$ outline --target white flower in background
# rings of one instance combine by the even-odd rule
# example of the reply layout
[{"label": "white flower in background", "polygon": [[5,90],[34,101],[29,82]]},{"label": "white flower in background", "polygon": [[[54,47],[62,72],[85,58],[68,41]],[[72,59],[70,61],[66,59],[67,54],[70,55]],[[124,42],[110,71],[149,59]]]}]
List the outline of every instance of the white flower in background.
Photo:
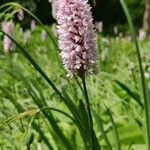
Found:
[{"label": "white flower in background", "polygon": [[101,33],[103,32],[103,22],[99,21],[101,22],[95,22],[95,27],[98,32]]},{"label": "white flower in background", "polygon": [[109,39],[105,38],[102,38],[101,41],[105,46],[108,46],[110,43]]},{"label": "white flower in background", "polygon": [[23,29],[24,28],[20,27],[19,32],[21,32],[23,35]]},{"label": "white flower in background", "polygon": [[144,40],[146,37],[146,32],[142,29],[140,29],[139,32],[139,39],[140,41],[144,41]]},{"label": "white flower in background", "polygon": [[32,33],[34,31],[36,27],[36,23],[35,20],[31,20],[31,22],[30,26]]},{"label": "white flower in background", "polygon": [[31,35],[31,31],[30,30],[26,30],[28,31],[25,31],[23,35],[24,37],[24,43],[26,44],[29,39]]},{"label": "white flower in background", "polygon": [[121,31],[119,34],[120,39],[121,38],[123,37],[123,33]]},{"label": "white flower in background", "polygon": [[135,64],[132,62],[131,61],[128,65],[128,71],[129,75],[133,75],[134,67],[135,69]]},{"label": "white flower in background", "polygon": [[41,33],[41,40],[44,41],[46,40],[48,36],[46,31],[44,29]]},{"label": "white flower in background", "polygon": [[102,62],[106,62],[108,54],[108,49],[106,48],[104,48],[102,52],[101,57]]},{"label": "white flower in background", "polygon": [[[7,21],[9,22],[4,22],[2,23],[2,27],[3,31],[7,33],[9,36],[13,36],[14,32],[14,30],[15,26],[13,21]],[[3,47],[6,52],[8,52],[12,51],[15,47],[15,45],[11,39],[6,35],[5,34],[3,41]]]},{"label": "white flower in background", "polygon": [[150,72],[145,72],[144,74],[146,79],[149,80],[150,78]]},{"label": "white flower in background", "polygon": [[114,26],[114,34],[117,35],[118,35],[119,32],[118,27],[119,26]]},{"label": "white flower in background", "polygon": [[48,0],[49,2],[50,4],[51,2],[52,10],[52,15],[54,19],[56,19],[56,15],[58,10],[58,0]]},{"label": "white flower in background", "polygon": [[133,41],[132,40],[132,36],[128,35],[130,36],[127,36],[128,43],[129,42]]},{"label": "white flower in background", "polygon": [[17,16],[20,21],[23,21],[24,19],[24,12],[21,8],[18,12],[18,15]]}]

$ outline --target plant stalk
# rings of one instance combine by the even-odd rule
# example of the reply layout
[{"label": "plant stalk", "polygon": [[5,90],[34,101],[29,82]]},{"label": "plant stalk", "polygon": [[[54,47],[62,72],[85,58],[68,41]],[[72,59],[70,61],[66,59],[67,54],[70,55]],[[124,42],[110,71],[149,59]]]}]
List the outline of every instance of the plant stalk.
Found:
[{"label": "plant stalk", "polygon": [[89,127],[90,131],[89,132],[90,136],[91,148],[93,150],[95,150],[94,141],[94,135],[93,130],[94,132],[93,127],[93,123],[91,111],[90,104],[88,96],[87,88],[86,87],[85,76],[81,77],[83,85],[85,98],[86,102],[86,106],[88,115]]},{"label": "plant stalk", "polygon": [[28,149],[26,150],[30,150],[30,145],[28,143],[26,148]]}]

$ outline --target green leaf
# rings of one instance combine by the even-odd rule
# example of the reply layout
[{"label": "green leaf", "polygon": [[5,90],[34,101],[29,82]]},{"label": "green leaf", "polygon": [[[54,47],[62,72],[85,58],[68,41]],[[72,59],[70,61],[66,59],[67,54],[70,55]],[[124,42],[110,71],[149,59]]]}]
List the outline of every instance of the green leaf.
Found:
[{"label": "green leaf", "polygon": [[89,132],[88,117],[88,116],[85,105],[81,99],[79,102],[78,111],[81,117],[83,124],[86,124],[85,129],[86,127],[86,132]]},{"label": "green leaf", "polygon": [[115,122],[113,118],[112,113],[108,107],[106,107],[108,115],[109,115],[111,123],[112,123],[113,130],[115,142],[116,142],[116,150],[121,150],[121,145],[119,135]]},{"label": "green leaf", "polygon": [[127,92],[129,96],[133,98],[142,108],[144,108],[143,103],[141,101],[140,95],[137,93],[132,91],[124,84],[117,80],[114,81],[123,89],[123,90]]},{"label": "green leaf", "polygon": [[74,117],[76,120],[77,124],[76,124],[79,130],[81,135],[84,142],[85,148],[88,149],[89,149],[89,144],[88,146],[89,141],[89,137],[87,132],[86,131],[86,127],[84,127],[88,124],[84,124],[80,115],[81,113],[80,111],[82,110],[78,110],[74,104],[70,99],[70,98],[65,89],[62,89],[64,95],[66,100],[66,104],[69,109],[72,113]]},{"label": "green leaf", "polygon": [[56,121],[53,116],[51,112],[49,111],[46,110],[48,109],[41,109],[45,107],[44,106],[42,103],[42,99],[41,99],[37,96],[35,92],[31,87],[27,87],[30,95],[35,103],[39,108],[42,112],[49,122],[49,123],[52,127],[55,132],[55,134],[56,134],[58,138],[62,143],[65,147],[67,149],[73,149],[73,148],[70,143],[69,141],[65,136],[60,128],[57,124]]},{"label": "green leaf", "polygon": [[113,150],[111,145],[108,139],[106,131],[104,129],[102,120],[98,114],[97,115],[96,111],[92,110],[94,116],[99,129],[105,141],[106,145],[108,149],[109,150]]}]

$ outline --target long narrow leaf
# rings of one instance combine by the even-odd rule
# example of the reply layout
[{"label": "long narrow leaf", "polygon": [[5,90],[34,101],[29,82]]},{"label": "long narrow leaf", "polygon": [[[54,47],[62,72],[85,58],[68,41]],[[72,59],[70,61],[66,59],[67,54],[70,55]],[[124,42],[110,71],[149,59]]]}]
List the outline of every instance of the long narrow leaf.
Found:
[{"label": "long narrow leaf", "polygon": [[128,93],[128,95],[132,97],[139,105],[140,106],[143,108],[144,107],[142,102],[141,101],[140,95],[137,93],[133,92],[124,84],[117,80],[115,80],[115,81],[122,89]]},{"label": "long narrow leaf", "polygon": [[6,35],[16,44],[23,54],[24,56],[33,66],[41,75],[47,82],[54,90],[60,97],[61,99],[65,99],[62,95],[60,91],[58,90],[54,84],[48,77],[40,67],[30,55],[16,40],[7,34],[7,33],[0,29],[0,33],[1,32],[5,35]]},{"label": "long narrow leaf", "polygon": [[107,107],[106,107],[108,115],[109,115],[112,125],[114,134],[114,136],[116,143],[116,150],[121,150],[121,145],[118,131],[114,120],[111,112],[109,108]]},{"label": "long narrow leaf", "polygon": [[147,142],[147,149],[150,150],[150,100],[148,100],[146,86],[144,72],[142,64],[142,61],[140,51],[137,40],[136,35],[135,29],[130,15],[127,7],[124,1],[125,0],[120,0],[120,2],[125,13],[129,26],[131,31],[135,46],[136,50],[136,52],[138,60],[140,72],[141,78],[142,87],[144,100],[145,113],[146,121],[146,126]]},{"label": "long narrow leaf", "polygon": [[[57,124],[56,121],[50,111],[48,113],[47,110],[43,109],[42,111],[44,115],[48,120],[54,130],[57,135],[57,136],[65,147],[65,148],[69,150],[72,149],[73,149],[73,148],[70,143],[69,141],[65,136],[62,131]],[[30,88],[29,91],[29,92],[34,101],[38,106],[40,108],[42,108],[42,106],[40,102],[42,100],[38,99],[38,98],[32,89],[32,92]]]},{"label": "long narrow leaf", "polygon": [[51,110],[52,111],[58,112],[58,113],[62,114],[73,121],[74,122],[76,122],[74,118],[65,112],[61,110],[51,107],[44,107],[46,108],[42,108],[41,111],[47,109]]},{"label": "long narrow leaf", "polygon": [[98,114],[93,110],[94,111],[92,111],[95,118],[97,124],[104,139],[107,147],[108,147],[108,150],[113,150],[111,145],[109,141],[105,130],[104,129],[102,122],[102,120]]},{"label": "long narrow leaf", "polygon": [[[6,89],[1,86],[0,85],[0,90],[7,96],[10,102],[14,105],[18,112],[19,113],[26,111],[25,110],[13,97],[12,95],[11,97],[11,95]],[[51,144],[43,132],[39,127],[37,124],[38,123],[32,122],[32,125],[34,129],[38,132],[39,132],[39,133],[41,136],[46,145],[48,146],[50,150],[54,150],[53,149]]]}]

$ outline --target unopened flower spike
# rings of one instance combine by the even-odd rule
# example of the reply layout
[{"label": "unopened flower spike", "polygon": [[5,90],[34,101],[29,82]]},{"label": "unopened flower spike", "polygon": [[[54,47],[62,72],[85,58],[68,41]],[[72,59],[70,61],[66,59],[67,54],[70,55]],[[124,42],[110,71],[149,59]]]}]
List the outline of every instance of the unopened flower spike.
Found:
[{"label": "unopened flower spike", "polygon": [[62,57],[65,68],[68,72],[68,76],[73,77],[74,75],[78,75],[80,76],[89,74],[97,72],[96,71],[97,58],[96,45],[96,36],[93,23],[92,15],[90,11],[91,9],[90,5],[84,0],[59,0],[58,10],[57,15],[58,29],[59,43],[59,47],[61,50],[61,57]]}]

